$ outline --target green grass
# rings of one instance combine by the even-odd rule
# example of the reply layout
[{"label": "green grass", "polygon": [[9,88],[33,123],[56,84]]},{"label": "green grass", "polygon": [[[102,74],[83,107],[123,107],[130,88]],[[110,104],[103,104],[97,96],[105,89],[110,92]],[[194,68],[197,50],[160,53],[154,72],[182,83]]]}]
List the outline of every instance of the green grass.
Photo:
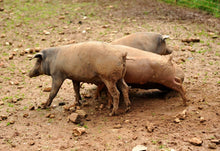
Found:
[{"label": "green grass", "polygon": [[[177,0],[177,5],[183,6],[191,8],[195,8],[206,11],[207,12],[213,15],[218,18],[220,17],[220,4],[218,0]],[[168,3],[175,4],[175,0],[161,0],[164,1]]]}]

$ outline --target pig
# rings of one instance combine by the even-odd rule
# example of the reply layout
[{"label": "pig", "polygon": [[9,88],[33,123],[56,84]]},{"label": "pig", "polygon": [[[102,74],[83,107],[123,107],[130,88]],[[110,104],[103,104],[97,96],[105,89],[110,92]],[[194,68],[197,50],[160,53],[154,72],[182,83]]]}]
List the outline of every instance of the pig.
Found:
[{"label": "pig", "polygon": [[98,85],[99,84],[104,83],[107,88],[108,92],[113,100],[113,107],[112,111],[109,115],[113,115],[117,114],[118,107],[119,101],[119,93],[118,89],[122,92],[124,101],[125,103],[126,101],[127,111],[130,107],[130,102],[128,94],[128,87],[124,80],[124,76],[126,71],[126,59],[127,53],[119,51],[113,47],[109,44],[101,42],[91,41],[93,42],[87,42],[46,49],[36,54],[35,54],[33,58],[37,58],[35,65],[31,71],[30,69],[29,76],[30,78],[45,74],[52,77],[52,88],[48,99],[43,107],[46,108],[50,106],[52,102],[59,90],[64,80],[68,79],[72,80],[73,85],[76,97],[76,102],[79,102],[80,96],[79,89],[80,91],[80,82],[84,82],[91,83]]},{"label": "pig", "polygon": [[147,51],[162,55],[166,55],[172,53],[172,52],[166,45],[165,39],[169,37],[170,36],[164,35],[162,35],[158,33],[148,32],[137,32],[113,41],[111,44],[118,45],[123,45],[132,47],[145,51]]},{"label": "pig", "polygon": [[[155,87],[163,90],[168,88],[176,91],[179,92],[183,100],[183,104],[186,105],[187,99],[185,96],[185,91],[182,85],[182,80],[184,79],[179,78],[176,74],[176,65],[172,63],[172,55],[167,56],[163,56],[150,52],[143,51],[135,48],[119,45],[113,45],[111,46],[122,52],[126,52],[128,53],[126,65],[126,73],[124,78],[126,83],[131,86],[133,87],[140,88],[155,88]],[[99,85],[97,90],[98,90],[102,89],[103,85]],[[110,104],[112,103],[107,103]]]}]

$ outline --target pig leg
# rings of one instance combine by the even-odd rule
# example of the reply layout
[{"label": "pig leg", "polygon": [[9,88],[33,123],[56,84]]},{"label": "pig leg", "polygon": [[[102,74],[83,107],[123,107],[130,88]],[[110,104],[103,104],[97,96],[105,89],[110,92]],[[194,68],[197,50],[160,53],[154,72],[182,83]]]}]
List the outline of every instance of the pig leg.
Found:
[{"label": "pig leg", "polygon": [[100,98],[100,94],[105,85],[103,84],[101,84],[97,86],[97,90],[95,95],[95,99],[99,99]]},{"label": "pig leg", "polygon": [[116,114],[117,114],[117,112],[119,104],[119,95],[120,95],[116,85],[116,83],[105,80],[102,82],[104,82],[107,88],[110,95],[113,99],[113,108],[111,114],[110,112],[110,116],[112,116]]},{"label": "pig leg", "polygon": [[78,101],[81,100],[80,91],[79,93],[80,89],[80,82],[72,81],[75,93],[75,102],[79,104],[80,105],[82,104]]},{"label": "pig leg", "polygon": [[47,102],[42,104],[44,109],[45,108],[46,108],[50,106],[53,100],[56,96],[64,80],[59,78],[53,78],[52,81],[52,86],[50,94],[48,99]]},{"label": "pig leg", "polygon": [[126,112],[130,109],[131,101],[130,103],[128,92],[129,90],[127,85],[124,80],[125,79],[120,79],[118,82],[118,86],[121,91],[123,95],[123,98],[127,108],[126,107]]},{"label": "pig leg", "polygon": [[185,96],[185,91],[182,85],[182,83],[180,79],[178,78],[174,78],[176,79],[169,83],[166,83],[166,86],[179,92],[183,100],[183,103],[186,107],[187,103],[186,105],[187,99]]}]

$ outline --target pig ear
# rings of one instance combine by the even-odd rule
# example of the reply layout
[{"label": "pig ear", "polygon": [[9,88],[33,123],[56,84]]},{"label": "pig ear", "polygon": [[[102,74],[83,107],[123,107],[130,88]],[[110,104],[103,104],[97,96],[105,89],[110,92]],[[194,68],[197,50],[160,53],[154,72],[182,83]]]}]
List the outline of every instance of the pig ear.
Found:
[{"label": "pig ear", "polygon": [[35,58],[41,58],[42,59],[43,57],[43,53],[38,53],[34,55],[31,59],[31,60]]},{"label": "pig ear", "polygon": [[162,40],[168,39],[169,37],[169,35],[162,35]]}]

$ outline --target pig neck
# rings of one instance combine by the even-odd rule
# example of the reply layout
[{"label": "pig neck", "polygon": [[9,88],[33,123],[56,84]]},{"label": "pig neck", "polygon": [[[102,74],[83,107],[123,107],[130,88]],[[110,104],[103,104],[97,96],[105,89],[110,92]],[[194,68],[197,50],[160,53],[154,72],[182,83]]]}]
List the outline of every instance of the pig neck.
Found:
[{"label": "pig neck", "polygon": [[45,57],[42,59],[44,59],[43,70],[43,71],[45,74],[50,76],[51,74],[51,67],[54,66],[54,62],[56,61],[57,54],[59,50],[54,48],[50,48],[52,49],[48,49],[48,50],[43,52],[43,53]]}]

